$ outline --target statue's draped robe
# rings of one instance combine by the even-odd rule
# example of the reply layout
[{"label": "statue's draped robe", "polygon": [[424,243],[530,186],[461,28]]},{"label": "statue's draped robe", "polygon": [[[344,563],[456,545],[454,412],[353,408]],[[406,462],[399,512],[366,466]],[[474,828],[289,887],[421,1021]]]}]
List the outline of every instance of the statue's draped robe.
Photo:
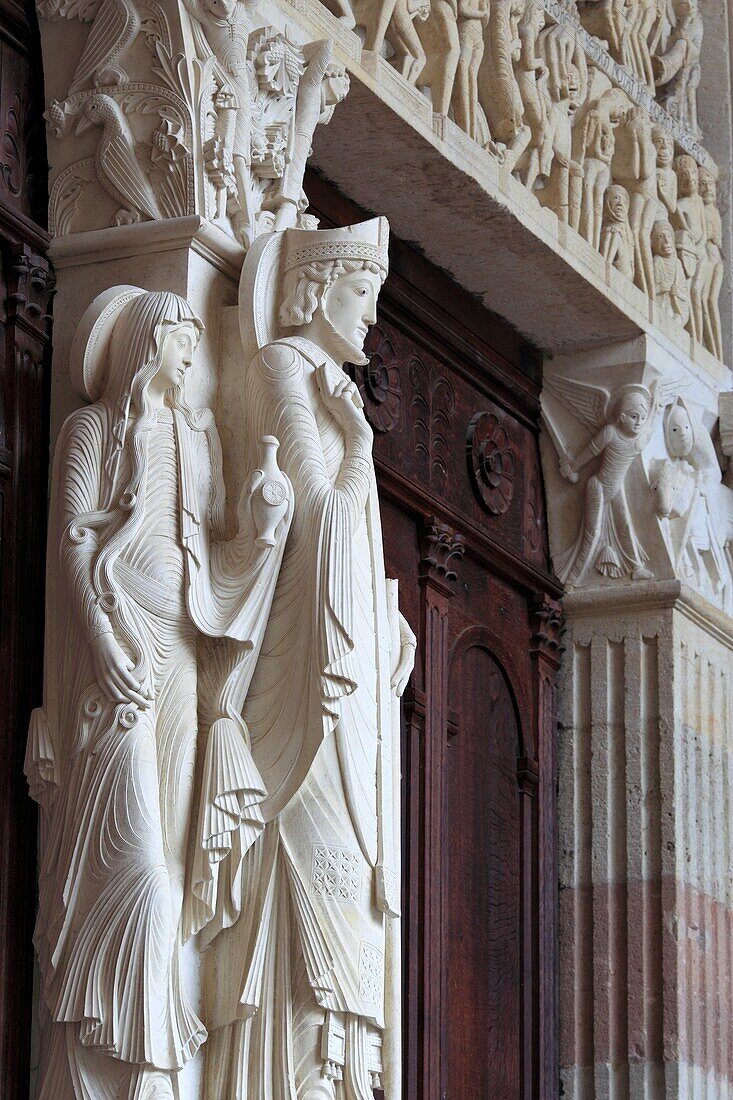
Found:
[{"label": "statue's draped robe", "polygon": [[[211,950],[208,1019],[213,1032],[208,1050],[208,1092],[227,1100],[292,1100],[305,1084],[308,1068],[292,1064],[303,1053],[299,1033],[308,1030],[309,1005],[322,1024],[325,1009],[345,1015],[347,1064],[344,1082],[347,1099],[370,1097],[369,1045],[384,1026],[386,905],[378,900],[378,881],[391,875],[394,807],[377,777],[387,771],[394,697],[389,686],[392,663],[379,510],[371,455],[355,458],[321,397],[321,386],[331,390],[343,372],[312,343],[293,337],[263,348],[248,369],[246,397],[250,438],[272,433],[280,440],[279,463],[294,485],[295,511],[262,648],[245,707],[254,757],[269,794],[262,811],[269,824],[245,860],[243,893],[253,901],[234,927],[216,940]],[[311,1026],[313,1050],[305,1061],[321,1063],[320,1028]]]},{"label": "statue's draped robe", "polygon": [[[81,1046],[119,1060],[175,1071],[194,1055],[207,1031],[187,1000],[179,971],[180,943],[209,919],[219,902],[237,911],[240,858],[264,827],[259,807],[265,792],[247,745],[246,727],[221,690],[228,675],[242,698],[269,610],[285,537],[271,551],[258,550],[247,524],[231,541],[213,541],[224,517],[220,446],[211,414],[205,410],[193,418],[165,409],[147,436],[147,474],[136,492],[145,494],[145,509],[117,506],[130,480],[129,447],[119,448],[119,412],[100,402],[71,415],[58,440],[53,478],[49,539],[48,625],[44,704],[32,717],[26,765],[32,791],[41,803],[41,869],[36,943],[44,979],[43,997],[52,1021],[72,1026]],[[110,624],[153,700],[148,710],[107,702],[94,678],[88,640]],[[205,722],[197,726],[197,667],[204,634],[220,639],[213,668],[206,667]],[[43,1096],[67,1100],[62,1058],[49,1059]],[[105,594],[95,590],[94,563],[103,540],[117,544],[104,576]]]}]

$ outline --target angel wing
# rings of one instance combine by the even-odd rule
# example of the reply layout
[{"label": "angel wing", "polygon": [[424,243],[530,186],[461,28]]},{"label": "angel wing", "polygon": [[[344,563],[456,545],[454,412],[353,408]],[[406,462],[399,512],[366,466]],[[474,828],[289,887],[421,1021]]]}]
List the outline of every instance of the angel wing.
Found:
[{"label": "angel wing", "polygon": [[546,377],[544,385],[546,389],[564,405],[580,422],[593,431],[597,430],[608,421],[609,409],[609,396],[606,390],[599,387],[556,376]]},{"label": "angel wing", "polygon": [[70,19],[75,18],[82,22],[90,22],[95,18],[99,5],[99,0],[38,0],[37,7],[38,14],[47,20],[52,21],[64,18]]},{"label": "angel wing", "polygon": [[100,77],[110,76],[113,83],[121,83],[126,77],[117,64],[132,44],[140,30],[141,18],[135,4],[128,0],[101,0],[83,52],[77,66],[69,92],[69,96],[98,82]]}]

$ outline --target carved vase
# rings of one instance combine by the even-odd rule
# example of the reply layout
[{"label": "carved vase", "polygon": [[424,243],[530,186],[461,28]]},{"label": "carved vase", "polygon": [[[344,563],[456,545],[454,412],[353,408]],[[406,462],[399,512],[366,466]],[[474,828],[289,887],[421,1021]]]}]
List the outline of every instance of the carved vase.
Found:
[{"label": "carved vase", "polygon": [[273,436],[262,436],[259,441],[260,449],[260,465],[254,475],[251,501],[252,515],[257,532],[256,545],[262,548],[276,546],[275,532],[287,513],[289,500],[288,484],[277,463],[277,451],[279,447],[279,440]]}]

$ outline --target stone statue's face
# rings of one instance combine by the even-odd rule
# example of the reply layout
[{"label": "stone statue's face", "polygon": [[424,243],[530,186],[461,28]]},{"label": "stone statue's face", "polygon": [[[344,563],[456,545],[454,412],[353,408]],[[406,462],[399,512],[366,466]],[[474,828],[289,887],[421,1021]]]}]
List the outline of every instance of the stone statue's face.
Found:
[{"label": "stone statue's face", "polygon": [[674,156],[674,145],[670,138],[665,133],[655,129],[652,134],[652,139],[656,150],[657,162],[657,167],[667,167],[672,163]]},{"label": "stone statue's face", "polygon": [[380,276],[367,270],[362,270],[343,274],[324,293],[321,304],[326,317],[337,334],[350,345],[362,352],[369,326],[376,322],[376,306],[381,284]]},{"label": "stone statue's face", "polygon": [[616,221],[624,221],[628,212],[628,197],[623,189],[611,187],[607,194],[607,206],[609,211]]},{"label": "stone statue's face", "polygon": [[695,165],[686,163],[680,166],[679,177],[679,188],[683,197],[688,197],[697,194],[699,185],[697,169]]},{"label": "stone statue's face", "polygon": [[674,249],[674,239],[671,227],[667,225],[663,225],[658,228],[655,228],[652,235],[652,246],[656,254],[665,258],[672,256]]},{"label": "stone statue's face", "polygon": [[190,322],[175,326],[168,331],[165,337],[161,357],[161,364],[154,380],[159,390],[165,390],[178,385],[182,382],[186,372],[191,364],[197,340],[197,333],[195,328]]},{"label": "stone statue's face", "polygon": [[221,19],[229,19],[234,15],[237,5],[237,0],[204,0],[204,6],[207,11],[216,18]]},{"label": "stone statue's face", "polygon": [[681,406],[676,406],[670,414],[668,425],[668,443],[671,456],[677,458],[684,458],[690,454],[694,441],[693,430],[686,410]]},{"label": "stone statue's face", "polygon": [[704,202],[711,205],[715,203],[716,199],[716,183],[712,174],[706,171],[699,171],[699,190]]},{"label": "stone statue's face", "polygon": [[618,426],[624,434],[631,437],[636,436],[641,432],[648,418],[649,410],[647,403],[641,394],[632,394],[624,399],[619,412],[617,420]]}]

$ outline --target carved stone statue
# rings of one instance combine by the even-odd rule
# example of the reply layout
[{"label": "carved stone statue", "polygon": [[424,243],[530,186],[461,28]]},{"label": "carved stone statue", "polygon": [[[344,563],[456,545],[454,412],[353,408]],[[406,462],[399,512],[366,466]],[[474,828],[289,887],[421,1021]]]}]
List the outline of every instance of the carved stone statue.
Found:
[{"label": "carved stone statue", "polygon": [[600,250],[604,259],[629,279],[633,281],[635,268],[635,245],[633,233],[629,221],[629,196],[625,189],[617,184],[613,184],[606,193],[604,203],[604,214],[600,245]]},{"label": "carved stone statue", "polygon": [[[41,808],[40,885],[36,935],[44,1006],[40,1100],[138,1100],[179,1096],[174,1079],[207,1037],[182,959],[185,943],[215,912],[220,874],[232,913],[242,901],[236,890],[242,856],[264,826],[259,806],[266,794],[250,753],[247,730],[239,714],[264,632],[292,511],[292,489],[273,461],[271,440],[268,460],[246,485],[239,503],[239,533],[226,541],[223,529],[224,490],[218,434],[209,409],[193,409],[186,400],[186,379],[203,325],[189,304],[175,295],[116,286],[95,300],[81,321],[72,351],[72,380],[90,404],[68,418],[57,443],[51,497],[44,707],[33,712],[26,761],[28,780]],[[218,639],[214,657],[207,656],[206,637]]]},{"label": "carved stone statue", "polygon": [[458,28],[460,44],[460,53],[452,99],[453,116],[456,123],[474,140],[479,141],[482,135],[478,116],[481,110],[478,97],[478,75],[484,52],[484,32],[489,19],[490,9],[489,0],[459,0],[458,9]]},{"label": "carved stone statue", "polygon": [[424,23],[430,13],[430,0],[396,0],[388,29],[388,40],[394,52],[389,61],[411,85],[416,85],[426,63],[426,54],[414,25]]},{"label": "carved stone statue", "polygon": [[627,111],[623,121],[617,128],[615,151],[612,169],[614,182],[624,187],[629,195],[629,220],[633,234],[635,251],[635,283],[649,298],[654,298],[654,276],[651,237],[652,228],[659,215],[656,168],[657,162],[657,153],[652,139],[650,118],[642,108],[634,107]]},{"label": "carved stone statue", "polygon": [[415,84],[425,65],[426,57],[414,24],[424,22],[430,14],[430,0],[352,0],[352,7],[355,23],[365,28],[364,50],[379,54],[386,39],[392,51],[389,61],[409,83]]},{"label": "carved stone statue", "polygon": [[430,13],[427,19],[418,23],[417,30],[426,59],[425,64],[418,79],[418,86],[430,87],[432,95],[432,107],[435,114],[447,116],[450,108],[455,78],[460,56],[460,42],[458,30],[458,0],[430,0]]},{"label": "carved stone statue", "polygon": [[584,53],[559,25],[546,26],[539,36],[540,50],[548,71],[547,88],[550,101],[547,112],[547,125],[544,140],[545,147],[541,159],[549,170],[544,185],[538,194],[541,203],[553,210],[561,221],[577,227],[579,223],[582,197],[582,166],[573,158],[573,136],[572,131],[575,114],[587,96],[588,78],[587,64]]},{"label": "carved stone statue", "polygon": [[549,390],[572,409],[574,415],[596,433],[577,455],[562,448],[557,431],[551,434],[560,447],[560,473],[573,483],[578,482],[582,468],[598,459],[584,489],[582,518],[576,541],[555,560],[558,576],[569,585],[577,584],[590,565],[601,575],[611,578],[651,579],[653,575],[646,565],[648,557],[637,537],[627,503],[625,488],[626,476],[632,464],[645,448],[651,437],[659,408],[659,393],[656,384],[652,389],[636,384],[623,385],[612,397],[600,388],[565,379],[555,378],[547,383]]},{"label": "carved stone statue", "polygon": [[545,179],[549,176],[552,151],[550,143],[546,140],[548,103],[547,84],[548,70],[539,52],[539,36],[545,25],[545,12],[543,7],[536,3],[527,3],[519,23],[520,54],[513,68],[523,108],[523,124],[530,128],[530,140],[516,167],[515,173],[524,185],[531,189],[538,178]]},{"label": "carved stone statue", "polygon": [[697,116],[697,90],[701,77],[700,59],[703,33],[703,20],[699,10],[697,0],[674,0],[675,23],[664,51],[653,58],[653,69],[657,88],[663,88],[662,98],[665,108],[674,117],[678,119],[682,126],[696,138],[701,137]]},{"label": "carved stone statue", "polygon": [[398,700],[412,667],[416,640],[397,610],[394,582],[385,582],[380,522],[369,429],[357,389],[342,368],[345,362],[364,363],[363,345],[387,268],[387,223],[379,219],[345,229],[287,232],[258,240],[246,259],[240,290],[241,327],[248,366],[245,387],[250,432],[278,435],[281,467],[293,484],[295,512],[259,660],[244,709],[253,755],[268,794],[262,808],[267,825],[245,861],[243,894],[251,900],[237,921],[214,940],[210,950],[206,1097],[297,1097],[308,1100],[367,1100],[381,1080],[389,1100],[399,1099],[399,970],[394,964],[399,936]]},{"label": "carved stone statue", "polygon": [[706,208],[700,193],[698,164],[692,156],[686,154],[676,158],[674,164],[678,180],[678,195],[677,214],[684,238],[682,242],[688,254],[687,273],[690,277],[690,296],[691,306],[689,328],[692,338],[702,343],[704,336],[704,320],[703,297],[707,273],[707,238],[708,234]]},{"label": "carved stone statue", "polygon": [[686,325],[689,318],[690,304],[688,286],[684,270],[675,248],[675,235],[672,227],[667,220],[658,220],[654,225],[651,238],[655,278],[655,294],[657,306],[676,319],[682,326]]},{"label": "carved stone statue", "polygon": [[480,71],[478,87],[479,100],[488,123],[492,152],[501,149],[506,169],[512,172],[531,140],[531,131],[524,121],[524,108],[513,65],[520,61],[522,45],[519,35],[519,23],[529,0],[492,0],[490,17],[486,32],[486,49]]},{"label": "carved stone statue", "polygon": [[717,204],[715,175],[706,168],[700,165],[698,172],[700,193],[705,207],[706,227],[706,269],[702,292],[703,306],[703,325],[705,342],[709,350],[722,361],[723,356],[722,337],[719,300],[724,274],[724,265],[722,255],[722,220]]},{"label": "carved stone statue", "polygon": [[652,140],[656,150],[657,182],[658,197],[666,213],[667,218],[672,222],[676,214],[678,189],[677,178],[674,168],[674,142],[669,132],[663,127],[656,125],[652,127]]},{"label": "carved stone statue", "polygon": [[600,246],[604,197],[611,180],[611,166],[615,144],[615,130],[629,105],[627,97],[619,89],[610,89],[581,109],[573,131],[573,160],[582,167],[582,197],[579,223],[576,227],[584,238],[597,250]]}]

